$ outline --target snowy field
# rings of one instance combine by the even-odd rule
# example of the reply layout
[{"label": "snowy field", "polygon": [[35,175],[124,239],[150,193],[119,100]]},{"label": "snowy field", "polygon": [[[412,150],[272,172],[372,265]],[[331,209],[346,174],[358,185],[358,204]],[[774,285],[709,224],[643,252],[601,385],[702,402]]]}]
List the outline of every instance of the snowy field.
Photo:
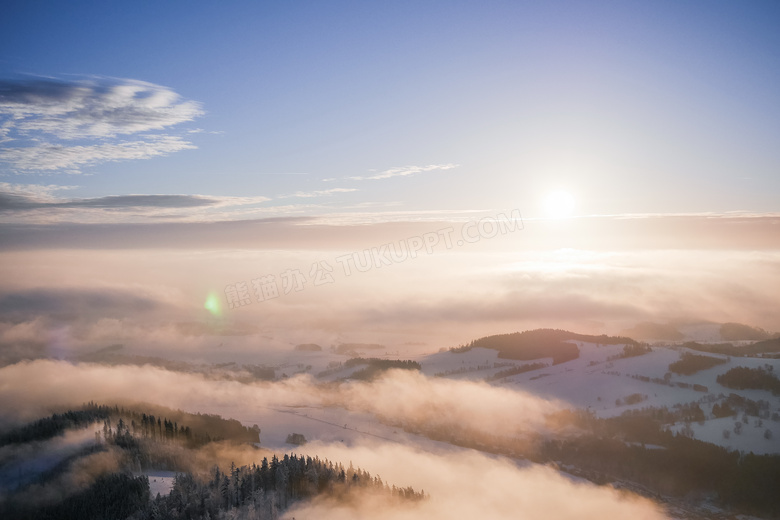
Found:
[{"label": "snowy field", "polygon": [[155,471],[147,471],[140,474],[145,475],[149,478],[150,496],[152,497],[156,497],[158,493],[163,496],[167,495],[172,489],[174,482],[175,472],[153,470]]},{"label": "snowy field", "polygon": [[[763,390],[733,390],[717,384],[716,377],[737,366],[755,368],[770,365],[780,374],[780,360],[764,358],[733,358],[693,351],[677,346],[654,346],[653,351],[642,356],[619,358],[624,346],[575,341],[580,351],[579,358],[553,366],[551,358],[524,361],[502,359],[494,349],[476,348],[458,354],[448,350],[405,357],[387,349],[367,349],[348,354],[338,354],[329,349],[318,352],[291,351],[276,354],[273,361],[278,369],[289,375],[300,372],[309,374],[317,381],[335,381],[346,378],[364,366],[344,368],[343,363],[355,355],[388,359],[411,359],[421,364],[422,373],[429,377],[476,381],[564,402],[573,408],[590,409],[599,417],[613,417],[632,409],[651,407],[667,407],[671,409],[680,404],[697,403],[708,417],[703,425],[692,423],[690,428],[695,438],[745,452],[764,453],[780,453],[780,423],[764,417],[758,427],[755,416],[736,434],[732,431],[728,438],[724,436],[723,429],[733,429],[736,418],[714,419],[711,407],[732,393],[754,401],[768,401],[770,413],[780,412],[780,397]],[[258,408],[214,411],[240,419],[246,425],[260,424],[262,446],[276,449],[291,448],[285,441],[289,433],[301,433],[309,440],[353,444],[373,437],[401,443],[423,441],[419,437],[382,424],[371,414],[330,407],[286,407]],[[724,359],[724,363],[688,376],[670,373],[669,365],[679,359],[684,352]],[[496,374],[508,369],[543,362],[545,367],[496,380]],[[685,331],[697,339],[718,339],[711,326],[704,325]],[[685,425],[675,424],[672,429],[679,432]],[[768,439],[763,436],[768,428],[771,432]]]},{"label": "snowy field", "polygon": [[[475,348],[458,354],[448,350],[403,357],[384,349],[367,349],[348,354],[338,354],[329,349],[318,352],[289,351],[274,358],[275,366],[288,375],[301,372],[311,375],[315,381],[335,381],[346,378],[364,366],[344,368],[343,363],[355,355],[388,359],[412,359],[420,364],[426,377],[475,381],[563,402],[574,408],[590,409],[599,417],[613,417],[632,409],[651,407],[667,407],[671,409],[680,404],[698,403],[708,419],[702,424],[693,423],[687,431],[699,439],[732,449],[757,453],[780,453],[780,423],[767,418],[761,419],[761,426],[754,416],[734,434],[734,422],[742,417],[714,419],[711,407],[732,393],[754,401],[768,401],[770,414],[780,411],[780,398],[762,390],[733,390],[717,384],[716,377],[737,366],[754,368],[770,365],[780,374],[780,360],[761,358],[735,358],[690,351],[694,354],[725,359],[724,363],[688,376],[670,373],[668,368],[688,349],[672,346],[654,346],[653,351],[642,356],[619,358],[624,345],[604,345],[578,341],[579,358],[553,366],[551,358],[523,361],[502,359],[494,349]],[[285,443],[288,434],[301,433],[310,441],[351,445],[373,438],[407,444],[426,443],[424,438],[382,424],[371,414],[334,407],[265,407],[257,406],[213,411],[237,418],[247,425],[258,424],[261,428],[261,445],[268,448],[288,451],[296,447]],[[546,366],[520,374],[496,379],[496,374],[511,368],[543,362]],[[701,339],[711,336],[716,339],[709,326],[702,326],[691,332]],[[672,431],[680,431],[685,425],[675,424]],[[724,435],[724,429],[733,431]]]}]

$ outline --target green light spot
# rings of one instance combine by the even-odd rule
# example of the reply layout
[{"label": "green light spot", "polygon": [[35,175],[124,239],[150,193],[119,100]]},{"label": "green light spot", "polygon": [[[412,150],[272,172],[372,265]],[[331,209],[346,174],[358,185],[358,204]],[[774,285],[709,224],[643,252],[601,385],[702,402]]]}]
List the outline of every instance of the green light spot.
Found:
[{"label": "green light spot", "polygon": [[204,304],[204,308],[206,309],[214,315],[217,316],[221,314],[221,307],[220,302],[216,294],[210,293],[207,298]]}]

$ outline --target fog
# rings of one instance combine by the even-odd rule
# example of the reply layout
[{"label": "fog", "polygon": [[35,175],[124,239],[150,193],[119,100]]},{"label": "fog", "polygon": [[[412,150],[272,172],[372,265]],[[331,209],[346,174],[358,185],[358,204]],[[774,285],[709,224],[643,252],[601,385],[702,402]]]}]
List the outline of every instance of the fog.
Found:
[{"label": "fog", "polygon": [[[545,416],[566,404],[548,401],[523,392],[492,387],[486,384],[426,377],[409,371],[391,371],[373,382],[352,382],[336,385],[316,385],[309,377],[298,377],[279,382],[251,384],[209,380],[199,375],[171,372],[154,367],[82,365],[50,360],[39,360],[0,368],[0,396],[6,417],[18,421],[32,419],[51,410],[92,400],[108,403],[150,402],[191,411],[219,412],[226,416],[252,417],[252,410],[276,406],[337,406],[373,413],[385,420],[415,428],[442,428],[454,431],[510,436],[548,433]],[[360,467],[394,485],[424,490],[431,498],[418,503],[395,503],[391,508],[384,497],[360,495],[347,502],[318,501],[301,505],[287,513],[285,518],[407,518],[411,515],[423,518],[516,518],[521,510],[524,518],[582,517],[659,518],[664,517],[653,503],[606,488],[569,480],[551,469],[529,464],[523,466],[504,458],[452,447],[423,451],[413,446],[387,442],[351,445],[314,442],[295,451]],[[205,471],[215,463],[227,465],[232,461],[242,465],[258,461],[269,452],[211,443],[200,450],[188,463],[194,471]],[[96,474],[117,463],[110,452],[85,459],[85,467],[72,468],[56,482],[35,491],[51,498],[68,486],[78,490]]]},{"label": "fog", "polygon": [[[780,285],[780,254],[763,248],[682,247],[679,243],[639,251],[627,245],[608,252],[598,248],[542,247],[529,224],[523,230],[460,248],[434,247],[402,262],[371,264],[361,272],[354,264],[387,238],[356,240],[355,249],[326,249],[317,244],[295,243],[282,250],[252,249],[193,249],[16,251],[0,253],[0,343],[3,363],[38,357],[66,357],[120,343],[130,352],[177,357],[191,362],[238,360],[261,363],[266,353],[289,350],[298,343],[317,343],[324,346],[345,342],[382,343],[394,351],[422,353],[458,345],[486,335],[544,327],[563,328],[585,333],[614,334],[643,322],[738,322],[780,332],[773,287]],[[278,293],[259,302],[252,281],[273,275]],[[227,293],[243,282],[247,299],[232,308]],[[310,275],[312,267],[324,263],[332,268],[328,279]],[[291,273],[297,273],[300,284],[295,286]]]},{"label": "fog", "polygon": [[4,404],[3,416],[10,421],[27,421],[55,410],[79,405],[91,401],[110,404],[130,404],[147,402],[194,412],[205,411],[216,414],[219,409],[226,417],[238,407],[259,407],[282,404],[291,405],[315,404],[321,401],[306,378],[300,378],[262,385],[247,385],[230,381],[212,381],[198,375],[173,372],[150,366],[106,366],[95,364],[78,365],[67,362],[48,360],[40,360],[3,367],[0,371],[0,395]]},{"label": "fog", "polygon": [[94,444],[97,427],[93,426],[77,430],[70,430],[61,435],[45,441],[27,443],[19,445],[13,444],[0,447],[0,490],[12,490],[21,484],[28,483],[40,474],[51,469],[68,457],[75,454],[84,447]]},{"label": "fog", "polygon": [[64,498],[87,488],[100,476],[105,474],[119,471],[121,467],[122,453],[117,449],[112,447],[105,451],[88,454],[77,458],[69,464],[64,472],[58,474],[53,478],[41,483],[34,482],[17,493],[15,498],[21,502],[29,501],[39,505],[55,504]]},{"label": "fog", "polygon": [[350,382],[338,385],[318,385],[309,376],[299,376],[276,382],[244,384],[233,381],[210,380],[200,375],[175,372],[148,366],[105,366],[94,364],[76,364],[50,360],[38,360],[0,368],[0,395],[6,420],[17,422],[33,419],[51,411],[92,401],[108,404],[126,404],[148,402],[192,412],[219,413],[228,417],[252,418],[253,410],[284,406],[338,406],[355,411],[369,412],[393,424],[404,424],[414,427],[443,428],[510,436],[532,432],[543,433],[546,428],[545,415],[558,411],[566,404],[540,398],[525,392],[494,387],[484,383],[433,378],[411,371],[393,370],[372,382]]},{"label": "fog", "polygon": [[551,469],[537,465],[522,467],[506,459],[488,456],[472,451],[462,451],[451,454],[435,454],[396,444],[381,444],[346,448],[336,445],[307,445],[302,451],[335,460],[348,460],[381,476],[385,481],[425,490],[431,497],[420,503],[390,506],[380,498],[370,496],[343,505],[325,500],[302,505],[288,511],[284,518],[358,519],[363,518],[396,519],[413,517],[431,519],[462,519],[487,518],[499,520],[520,518],[529,519],[567,518],[590,519],[617,518],[655,519],[666,518],[660,508],[650,501],[605,487],[598,487],[589,483],[572,481]]},{"label": "fog", "polygon": [[348,383],[336,392],[333,401],[349,409],[371,412],[393,423],[453,431],[477,432],[500,436],[513,436],[530,432],[543,433],[546,428],[545,416],[561,409],[566,404],[540,398],[526,392],[491,386],[486,383],[440,378],[429,378],[414,371],[396,370],[389,372],[372,383]]},{"label": "fog", "polygon": [[[196,225],[183,243],[169,230],[169,244],[141,225],[122,240],[102,242],[83,229],[71,236],[67,226],[12,236],[16,241],[0,255],[0,426],[10,426],[90,401],[109,404],[153,403],[192,412],[215,413],[251,424],[280,418],[279,410],[349,410],[350,418],[367,415],[389,427],[465,443],[497,441],[492,446],[532,448],[539,436],[565,434],[552,428],[546,417],[570,405],[522,392],[475,382],[430,377],[411,371],[390,371],[374,381],[322,384],[307,374],[269,382],[245,383],[141,364],[112,366],[77,362],[83,355],[120,344],[122,356],[156,356],[194,364],[232,361],[262,365],[306,364],[306,353],[293,353],[297,343],[317,343],[326,350],[341,343],[377,343],[386,347],[376,354],[405,359],[464,344],[486,335],[546,327],[596,334],[614,334],[644,322],[664,323],[739,322],[773,331],[780,330],[775,302],[780,270],[772,219],[645,218],[626,220],[606,218],[565,223],[530,223],[508,234],[448,248],[432,238],[448,222],[314,225],[265,221],[257,241]],[[313,432],[305,453],[359,466],[393,484],[423,489],[432,496],[426,502],[390,507],[374,495],[339,504],[316,501],[289,512],[287,517],[394,518],[412,515],[428,518],[515,518],[520,510],[528,518],[580,517],[661,518],[656,506],[607,488],[572,482],[552,470],[536,466],[520,467],[508,460],[459,449],[418,451],[418,447],[391,442],[365,446],[357,435],[342,444]],[[114,468],[110,453],[85,459],[86,468],[73,468],[58,482],[36,492],[51,497],[85,486],[100,468]],[[190,463],[202,471],[214,462],[252,463],[267,452],[213,445],[199,451]],[[419,246],[416,256],[382,257],[379,249],[390,243]],[[277,291],[263,295],[256,281],[273,275]],[[46,243],[57,228],[68,236]],[[241,283],[246,291],[241,300],[232,299]],[[676,226],[683,231],[671,238],[667,232]],[[333,270],[316,273],[325,263]]]}]

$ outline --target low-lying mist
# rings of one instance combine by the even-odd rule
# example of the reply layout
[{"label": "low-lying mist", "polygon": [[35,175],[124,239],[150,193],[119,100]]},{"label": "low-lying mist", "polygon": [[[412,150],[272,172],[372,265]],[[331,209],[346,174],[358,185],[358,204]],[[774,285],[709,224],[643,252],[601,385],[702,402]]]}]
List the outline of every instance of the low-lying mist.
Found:
[{"label": "low-lying mist", "polygon": [[523,518],[528,519],[574,518],[582,519],[625,518],[646,520],[666,518],[660,507],[649,500],[606,487],[570,480],[552,469],[537,465],[519,466],[508,459],[487,456],[472,450],[434,454],[398,444],[382,443],[347,448],[337,444],[311,444],[304,447],[302,453],[321,456],[333,460],[350,460],[357,466],[368,468],[388,482],[400,483],[424,490],[430,497],[424,501],[391,506],[385,501],[371,495],[342,504],[327,500],[316,500],[291,509],[283,518],[354,519],[368,518],[382,520],[414,518],[458,520],[462,519],[487,518],[494,520]]},{"label": "low-lying mist", "polygon": [[[123,344],[127,352],[195,361],[260,363],[269,352],[290,352],[297,343],[315,343],[325,346],[346,342],[380,343],[395,351],[431,352],[487,335],[542,327],[563,328],[583,333],[614,334],[643,322],[693,321],[736,322],[761,327],[771,332],[780,330],[775,305],[780,259],[775,247],[728,247],[723,242],[700,248],[677,241],[660,247],[632,248],[624,243],[637,237],[627,230],[613,238],[609,248],[563,240],[553,248],[538,242],[554,236],[553,230],[530,225],[524,230],[461,248],[435,248],[403,262],[346,269],[337,259],[384,244],[384,238],[364,237],[347,249],[316,248],[308,242],[293,243],[281,250],[256,248],[237,250],[211,249],[205,243],[202,250],[51,250],[46,252],[12,251],[0,252],[0,364],[41,357],[70,358],[114,344]],[[254,281],[273,276],[276,291],[259,299]],[[333,268],[330,278],[315,281],[309,273],[321,261]],[[239,303],[229,298],[238,285],[246,289]],[[775,237],[768,224],[760,228],[768,243]],[[295,272],[302,277],[298,286],[282,274]],[[731,223],[731,233],[748,225]]]},{"label": "low-lying mist", "polygon": [[561,410],[566,404],[537,397],[525,392],[490,386],[486,383],[427,377],[417,372],[392,369],[373,381],[318,384],[310,376],[302,375],[274,382],[241,383],[234,381],[212,380],[197,374],[174,372],[151,366],[109,366],[38,359],[0,368],[0,399],[3,403],[1,416],[8,422],[27,421],[60,409],[92,401],[110,404],[148,402],[192,412],[207,412],[244,418],[252,417],[252,411],[269,407],[336,406],[355,411],[371,413],[390,423],[414,428],[441,429],[506,436],[545,432],[545,415]]},{"label": "low-lying mist", "polygon": [[50,470],[60,463],[96,441],[94,433],[97,429],[97,425],[80,429],[67,431],[62,435],[43,441],[39,441],[21,444],[8,444],[0,447],[0,490],[10,490],[22,484],[29,482],[42,473]]},{"label": "low-lying mist", "polygon": [[[148,366],[108,366],[39,359],[0,368],[0,397],[2,416],[9,422],[28,421],[58,409],[76,406],[89,401],[125,404],[145,402],[196,412],[218,413],[224,416],[249,418],[267,407],[340,407],[359,412],[370,412],[384,421],[409,429],[430,432],[447,431],[460,438],[490,436],[521,439],[549,433],[546,416],[567,407],[565,403],[550,401],[519,391],[493,387],[486,384],[427,377],[419,373],[401,370],[390,371],[373,381],[318,384],[307,375],[274,382],[244,384],[235,381],[211,380],[201,375],[175,372]],[[664,517],[654,503],[607,488],[571,481],[551,469],[531,464],[522,467],[509,459],[460,448],[423,451],[394,441],[352,445],[318,442],[315,435],[311,442],[295,452],[345,463],[351,462],[394,485],[413,487],[430,495],[428,500],[401,504],[370,494],[353,496],[350,500],[337,503],[327,499],[304,503],[287,513],[285,518],[464,518],[554,518],[558,517],[601,518],[607,517],[652,519]],[[258,463],[269,451],[213,443],[198,450],[189,462],[192,472],[202,472],[215,465]],[[88,467],[72,468],[56,481],[39,490],[53,500],[67,489],[80,489],[98,473],[118,466],[112,451],[83,458]]]}]

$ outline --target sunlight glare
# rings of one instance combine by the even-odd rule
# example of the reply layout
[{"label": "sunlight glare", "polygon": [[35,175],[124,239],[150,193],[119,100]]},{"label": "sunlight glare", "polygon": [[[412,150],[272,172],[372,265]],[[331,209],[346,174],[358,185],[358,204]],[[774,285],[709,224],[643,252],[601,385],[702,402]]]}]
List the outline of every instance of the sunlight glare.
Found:
[{"label": "sunlight glare", "polygon": [[572,215],[574,207],[574,198],[569,192],[563,191],[555,191],[548,194],[544,201],[544,207],[546,215],[551,218],[564,218]]}]

